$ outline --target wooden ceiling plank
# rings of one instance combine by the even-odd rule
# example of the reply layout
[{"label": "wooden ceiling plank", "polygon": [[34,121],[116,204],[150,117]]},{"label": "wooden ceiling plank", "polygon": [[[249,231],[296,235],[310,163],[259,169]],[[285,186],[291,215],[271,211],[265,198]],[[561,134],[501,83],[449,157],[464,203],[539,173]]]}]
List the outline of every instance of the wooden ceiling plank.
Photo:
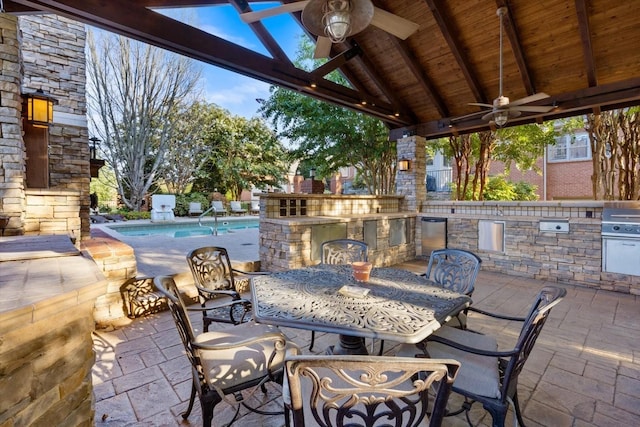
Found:
[{"label": "wooden ceiling plank", "polygon": [[386,101],[368,97],[366,105],[362,105],[363,95],[352,89],[324,80],[313,90],[308,86],[313,78],[310,74],[294,67],[290,63],[272,59],[170,18],[146,8],[137,2],[131,2],[127,0],[111,0],[107,2],[99,0],[12,0],[16,3],[50,13],[54,13],[147,43],[272,84],[303,92],[313,97],[377,117],[393,126],[400,126],[412,123],[405,117],[394,117],[396,109]]},{"label": "wooden ceiling plank", "polygon": [[[383,77],[379,73],[374,70],[378,69],[366,58],[366,55],[360,55],[355,59],[360,65],[364,71],[388,100],[395,110],[394,114],[402,116],[409,119],[414,122],[417,121],[417,117],[412,111],[408,110],[403,102],[397,97],[396,92],[391,90]],[[353,44],[358,45],[356,40],[352,37],[351,42]],[[394,36],[388,35],[386,37],[392,37]]]},{"label": "wooden ceiling plank", "polygon": [[[273,57],[281,61],[287,62],[291,63],[291,62],[287,55],[262,23],[258,21],[253,23],[247,24]],[[229,1],[239,13],[243,13],[253,11],[246,0],[229,0]]]},{"label": "wooden ceiling plank", "polygon": [[591,36],[588,12],[586,2],[586,0],[575,0],[576,11],[582,45],[582,49],[586,71],[588,84],[590,87],[594,87],[598,85],[598,81],[596,73],[595,62],[593,54],[593,50],[591,40]]},{"label": "wooden ceiling plank", "polygon": [[407,67],[415,77],[419,85],[431,100],[441,116],[442,117],[447,117],[450,115],[449,110],[444,101],[432,83],[430,78],[426,74],[424,70],[418,66],[417,60],[405,43],[394,37],[390,38],[396,49],[401,55],[405,64]]},{"label": "wooden ceiling plank", "polygon": [[468,85],[474,96],[476,102],[487,102],[487,98],[484,94],[472,68],[462,50],[457,39],[454,35],[455,31],[451,26],[444,10],[444,0],[425,0],[429,7],[442,33],[466,80]]},{"label": "wooden ceiling plank", "polygon": [[506,8],[506,13],[503,21],[504,25],[504,29],[508,37],[515,60],[522,79],[523,84],[528,95],[536,94],[536,89],[531,77],[520,41],[518,34],[517,27],[510,9],[507,2],[504,0],[495,0],[498,8],[502,7]]}]

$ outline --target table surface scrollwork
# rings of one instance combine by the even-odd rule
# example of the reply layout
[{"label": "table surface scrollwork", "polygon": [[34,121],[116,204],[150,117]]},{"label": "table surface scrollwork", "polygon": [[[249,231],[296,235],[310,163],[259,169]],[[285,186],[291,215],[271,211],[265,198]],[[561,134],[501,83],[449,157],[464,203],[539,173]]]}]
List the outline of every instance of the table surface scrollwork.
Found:
[{"label": "table surface scrollwork", "polygon": [[[440,326],[450,316],[456,313],[470,303],[470,298],[433,285],[429,280],[405,270],[390,268],[373,268],[369,282],[361,284],[353,280],[350,266],[337,266],[321,265],[301,269],[287,271],[253,278],[254,315],[256,320],[279,325],[356,336],[387,339],[411,343],[419,342]],[[370,291],[366,297],[352,297],[339,294],[339,289],[345,285],[367,287]]]}]

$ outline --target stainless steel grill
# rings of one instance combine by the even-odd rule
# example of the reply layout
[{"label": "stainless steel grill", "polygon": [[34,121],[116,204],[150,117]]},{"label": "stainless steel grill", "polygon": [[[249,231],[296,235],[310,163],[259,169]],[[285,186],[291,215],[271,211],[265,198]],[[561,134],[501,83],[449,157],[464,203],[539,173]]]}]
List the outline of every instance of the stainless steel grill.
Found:
[{"label": "stainless steel grill", "polygon": [[640,202],[610,202],[603,206],[601,230],[602,242],[602,271],[608,272],[640,276]]}]

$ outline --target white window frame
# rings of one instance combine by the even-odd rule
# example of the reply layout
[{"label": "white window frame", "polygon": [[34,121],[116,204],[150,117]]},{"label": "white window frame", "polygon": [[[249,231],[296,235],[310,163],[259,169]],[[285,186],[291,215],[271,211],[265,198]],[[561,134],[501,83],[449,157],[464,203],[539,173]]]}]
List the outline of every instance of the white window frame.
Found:
[{"label": "white window frame", "polygon": [[[592,158],[591,147],[588,134],[585,132],[581,132],[574,135],[563,135],[556,139],[556,144],[547,147],[547,158],[549,163],[553,163],[590,160]],[[586,155],[582,154],[586,151]],[[564,156],[560,154],[564,152]]]}]

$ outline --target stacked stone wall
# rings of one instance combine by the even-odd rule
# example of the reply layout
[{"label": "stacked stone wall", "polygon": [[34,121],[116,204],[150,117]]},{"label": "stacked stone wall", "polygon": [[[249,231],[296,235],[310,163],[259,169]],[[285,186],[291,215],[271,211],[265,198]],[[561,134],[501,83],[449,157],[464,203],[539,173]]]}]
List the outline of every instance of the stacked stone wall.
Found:
[{"label": "stacked stone wall", "polygon": [[[422,215],[447,218],[447,247],[470,250],[481,257],[483,270],[547,281],[640,295],[640,276],[602,272],[601,219],[603,202],[592,201],[576,202],[430,202],[424,206]],[[504,252],[481,250],[478,244],[478,224],[480,220],[504,222]],[[567,219],[569,228],[567,233],[544,232],[540,230],[540,220]],[[421,241],[421,230],[419,225],[416,229],[416,240]]]},{"label": "stacked stone wall", "polygon": [[92,426],[94,417],[91,371],[95,360],[92,337],[94,323],[92,315],[95,297],[104,292],[104,284],[98,283],[70,293],[63,294],[23,308],[0,314],[0,422],[1,426]]},{"label": "stacked stone wall", "polygon": [[21,115],[21,99],[20,92],[21,76],[19,62],[19,43],[17,27],[17,17],[6,14],[0,14],[0,214],[9,218],[8,225],[4,231],[4,235],[22,234],[22,223],[24,212],[25,192],[24,180],[25,172],[25,152],[22,140]]}]

